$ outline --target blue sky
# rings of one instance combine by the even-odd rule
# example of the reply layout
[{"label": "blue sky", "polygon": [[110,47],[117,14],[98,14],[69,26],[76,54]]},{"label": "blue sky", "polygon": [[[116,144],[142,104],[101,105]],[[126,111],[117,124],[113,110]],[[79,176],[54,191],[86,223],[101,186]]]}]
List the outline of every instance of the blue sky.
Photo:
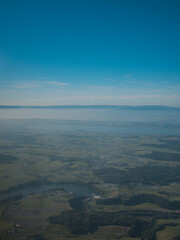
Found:
[{"label": "blue sky", "polygon": [[180,106],[180,0],[73,0],[26,0],[0,0],[0,105],[52,105],[93,104],[139,105],[155,105]]}]

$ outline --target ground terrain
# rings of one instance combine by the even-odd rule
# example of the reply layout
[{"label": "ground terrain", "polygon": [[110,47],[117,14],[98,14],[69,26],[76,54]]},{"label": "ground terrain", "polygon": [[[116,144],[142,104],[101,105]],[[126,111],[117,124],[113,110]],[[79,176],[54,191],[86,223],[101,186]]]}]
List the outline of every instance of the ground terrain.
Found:
[{"label": "ground terrain", "polygon": [[30,186],[57,183],[69,183],[78,184],[93,189],[94,195],[79,197],[74,194],[62,189],[53,189],[37,193],[33,193],[25,197],[20,194],[0,200],[0,235],[2,240],[11,239],[50,239],[117,239],[136,240],[140,239],[175,240],[179,239],[180,233],[180,141],[179,135],[133,134],[106,133],[91,131],[73,130],[58,130],[30,128],[36,122],[22,121],[1,121],[0,126],[0,196],[16,189],[23,189]]}]

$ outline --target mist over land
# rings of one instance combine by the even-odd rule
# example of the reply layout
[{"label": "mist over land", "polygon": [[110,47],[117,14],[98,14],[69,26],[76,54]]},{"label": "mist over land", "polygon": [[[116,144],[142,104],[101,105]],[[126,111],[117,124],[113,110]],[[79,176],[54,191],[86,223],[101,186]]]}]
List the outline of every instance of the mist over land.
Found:
[{"label": "mist over land", "polygon": [[117,121],[124,122],[122,121],[129,122],[133,121],[146,122],[155,122],[153,121],[162,122],[178,122],[180,119],[180,108],[163,106],[122,106],[94,105],[86,106],[88,105],[64,106],[4,106],[0,105],[0,119],[20,119],[18,118],[25,119],[29,119],[33,118],[42,119],[80,120],[95,121],[114,121],[119,122]]}]

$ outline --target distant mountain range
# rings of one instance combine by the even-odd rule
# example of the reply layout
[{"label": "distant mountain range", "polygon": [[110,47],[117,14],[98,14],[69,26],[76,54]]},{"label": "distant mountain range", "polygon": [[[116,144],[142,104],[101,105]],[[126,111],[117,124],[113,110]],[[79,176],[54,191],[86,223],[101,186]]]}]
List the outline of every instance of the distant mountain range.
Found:
[{"label": "distant mountain range", "polygon": [[29,106],[11,105],[0,105],[0,109],[19,109],[23,108],[30,109],[28,108],[35,109],[110,109],[110,108],[122,110],[172,110],[180,110],[180,108],[176,107],[172,107],[157,105],[153,105],[135,106],[128,106],[124,105],[120,106],[116,105],[67,105],[43,106]]}]

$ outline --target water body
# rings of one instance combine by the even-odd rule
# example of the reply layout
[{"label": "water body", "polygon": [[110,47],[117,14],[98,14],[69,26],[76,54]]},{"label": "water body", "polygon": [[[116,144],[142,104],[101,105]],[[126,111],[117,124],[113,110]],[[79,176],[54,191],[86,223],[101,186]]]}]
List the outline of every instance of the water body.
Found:
[{"label": "water body", "polygon": [[[135,135],[133,134],[143,135],[141,134],[150,135],[180,135],[180,128],[176,126],[180,123],[180,109],[171,109],[166,108],[154,109],[129,109],[107,108],[93,109],[95,108],[85,108],[81,109],[77,108],[43,109],[35,109],[31,108],[29,109],[24,108],[20,109],[0,109],[0,119],[19,119],[32,120],[39,119],[39,121],[33,122],[29,122],[25,127],[25,129],[33,130],[48,131],[62,131],[66,132],[71,131],[81,131],[99,133],[105,133],[128,134]],[[147,125],[127,125],[129,126],[115,124],[118,123],[126,123],[128,122],[134,123],[137,122],[147,123]],[[101,121],[106,123],[111,122],[113,124],[96,124],[92,122],[97,122],[101,123]],[[64,120],[68,120],[65,122],[55,122],[55,120]],[[43,120],[48,120],[46,119],[53,120],[48,122]],[[150,123],[158,123],[157,125],[149,124]],[[82,122],[80,123],[72,121],[82,121]],[[84,121],[88,121],[85,124]]]},{"label": "water body", "polygon": [[34,185],[22,188],[11,190],[13,191],[8,191],[4,193],[0,194],[0,200],[3,200],[16,195],[22,195],[24,199],[26,197],[27,197],[31,194],[41,193],[45,191],[56,189],[64,189],[65,191],[74,193],[75,195],[79,197],[81,196],[88,197],[92,195],[95,191],[87,186],[82,185],[75,183],[51,183],[53,184],[38,185]]},{"label": "water body", "polygon": [[149,125],[145,126],[138,124],[140,125],[119,126],[115,124],[116,125],[107,125],[101,124],[103,125],[98,125],[91,123],[91,124],[83,122],[82,124],[80,123],[74,122],[60,123],[62,122],[58,123],[51,122],[47,123],[42,121],[40,122],[35,124],[31,124],[25,127],[25,129],[34,130],[39,130],[43,132],[52,132],[50,133],[57,132],[55,133],[62,132],[76,132],[78,131],[94,133],[114,134],[127,135],[176,135],[176,136],[180,135],[180,129],[175,126],[171,125],[170,128],[167,124],[162,126],[157,124],[153,126]]},{"label": "water body", "polygon": [[89,108],[82,109],[76,108],[68,109],[70,108],[60,109],[32,109],[28,109],[24,108],[20,109],[0,109],[0,119],[48,119],[71,120],[75,120],[98,121],[131,121],[154,122],[158,122],[156,121],[165,122],[180,122],[180,110],[178,109],[124,109],[124,110],[116,108],[89,109]]}]

